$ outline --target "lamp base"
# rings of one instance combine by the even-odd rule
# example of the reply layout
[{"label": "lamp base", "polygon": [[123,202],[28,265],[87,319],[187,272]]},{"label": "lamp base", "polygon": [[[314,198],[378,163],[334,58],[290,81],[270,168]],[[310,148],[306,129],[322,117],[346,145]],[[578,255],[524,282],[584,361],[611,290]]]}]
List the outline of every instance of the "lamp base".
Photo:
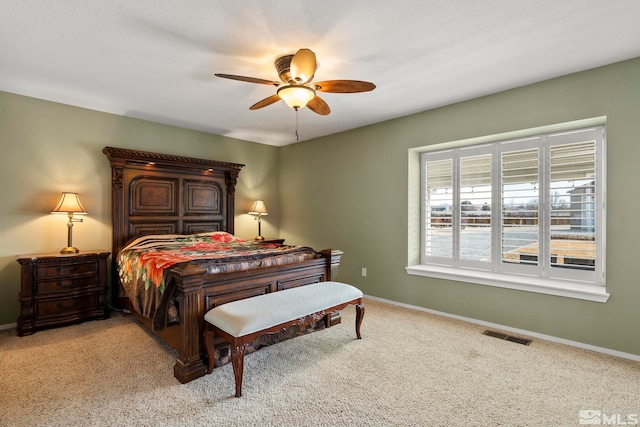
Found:
[{"label": "lamp base", "polygon": [[75,253],[79,253],[79,249],[75,247],[66,247],[60,250],[61,255],[62,254],[68,254]]},{"label": "lamp base", "polygon": [[266,239],[262,236],[258,236],[254,238],[256,239],[254,240],[259,240],[261,241]]}]

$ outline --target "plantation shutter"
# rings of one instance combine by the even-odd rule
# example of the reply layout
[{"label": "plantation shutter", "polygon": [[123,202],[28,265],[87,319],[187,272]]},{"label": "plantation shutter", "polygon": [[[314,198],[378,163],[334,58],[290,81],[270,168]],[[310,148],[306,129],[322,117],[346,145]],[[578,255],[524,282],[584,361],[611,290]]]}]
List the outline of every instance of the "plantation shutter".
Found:
[{"label": "plantation shutter", "polygon": [[460,242],[460,260],[491,262],[491,208],[492,188],[491,184],[492,174],[492,154],[487,154],[479,155],[460,158]]},{"label": "plantation shutter", "polygon": [[426,171],[426,192],[425,196],[426,202],[426,230],[425,255],[429,257],[453,258],[453,235],[452,231],[454,198],[453,177],[453,160],[449,158],[443,160],[427,161],[425,165]]},{"label": "plantation shutter", "polygon": [[538,207],[540,182],[539,171],[539,148],[520,150],[503,152],[501,158],[501,195],[502,199],[501,224],[501,245],[502,261],[507,263],[528,264],[533,264],[537,265],[539,253],[539,212]]},{"label": "plantation shutter", "polygon": [[550,236],[550,263],[553,268],[568,268],[592,270],[595,268],[596,249],[596,195],[595,187],[596,173],[596,150],[595,141],[587,141],[578,143],[551,145],[550,152],[550,216],[549,220]]}]

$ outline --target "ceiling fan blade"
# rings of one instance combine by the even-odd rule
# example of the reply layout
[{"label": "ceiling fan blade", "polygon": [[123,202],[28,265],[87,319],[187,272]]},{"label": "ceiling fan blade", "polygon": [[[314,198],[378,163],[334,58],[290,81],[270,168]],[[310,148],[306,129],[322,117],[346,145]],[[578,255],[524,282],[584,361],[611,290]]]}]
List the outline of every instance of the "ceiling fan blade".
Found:
[{"label": "ceiling fan blade", "polygon": [[307,107],[312,111],[318,114],[323,115],[328,115],[331,111],[327,103],[323,99],[316,95],[312,100],[307,103]]},{"label": "ceiling fan blade", "polygon": [[291,77],[298,83],[306,83],[312,80],[317,67],[316,56],[314,52],[308,49],[299,49],[292,59],[291,58],[290,69]]},{"label": "ceiling fan blade", "polygon": [[371,91],[376,88],[375,84],[369,82],[353,80],[328,80],[330,81],[315,82],[313,85],[317,91],[323,92],[340,93],[354,93]]},{"label": "ceiling fan blade", "polygon": [[272,85],[277,86],[281,84],[281,82],[272,81],[268,80],[250,77],[234,75],[226,74],[215,74],[215,76],[219,77],[247,82],[261,84]]},{"label": "ceiling fan blade", "polygon": [[280,97],[276,94],[274,94],[256,103],[249,108],[250,110],[254,110],[262,108],[272,104],[280,100]]}]

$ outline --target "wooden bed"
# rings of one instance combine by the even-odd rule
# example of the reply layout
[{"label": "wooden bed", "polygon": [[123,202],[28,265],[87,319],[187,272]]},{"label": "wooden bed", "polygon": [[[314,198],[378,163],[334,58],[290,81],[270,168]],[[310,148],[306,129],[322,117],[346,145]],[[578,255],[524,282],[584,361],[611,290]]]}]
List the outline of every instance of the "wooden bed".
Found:
[{"label": "wooden bed", "polygon": [[[150,319],[136,312],[132,303],[122,293],[115,260],[120,250],[133,238],[147,235],[166,234],[192,234],[211,231],[224,231],[234,234],[235,188],[239,172],[244,165],[238,164],[110,147],[104,147],[103,152],[109,160],[112,168],[112,210],[113,232],[111,296],[113,306],[127,308],[146,326],[178,352],[173,375],[183,384],[204,375],[208,366],[203,339],[205,313],[212,308],[223,303],[298,286],[336,279],[342,251],[328,249],[319,252],[318,257],[295,264],[259,268],[246,271],[210,274],[202,266],[187,264],[174,267],[171,271],[179,322],[161,328]],[[330,324],[339,323],[339,313],[335,313]]]}]

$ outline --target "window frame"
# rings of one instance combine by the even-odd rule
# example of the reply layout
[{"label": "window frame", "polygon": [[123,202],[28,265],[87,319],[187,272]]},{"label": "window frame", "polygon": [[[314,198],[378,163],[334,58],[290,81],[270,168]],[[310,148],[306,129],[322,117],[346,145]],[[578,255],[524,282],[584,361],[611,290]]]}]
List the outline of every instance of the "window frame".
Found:
[{"label": "window frame", "polygon": [[[606,214],[606,117],[597,118],[474,139],[444,143],[409,150],[410,167],[409,171],[410,179],[409,222],[419,226],[417,241],[415,228],[409,230],[409,260],[406,270],[408,274],[446,279],[561,296],[600,302],[607,302],[609,295],[606,290],[605,270]],[[575,132],[581,133],[590,132],[597,136],[595,147],[596,151],[596,236],[594,269],[587,272],[575,269],[550,268],[550,257],[545,257],[549,250],[541,248],[536,266],[515,265],[504,268],[484,268],[482,262],[460,262],[459,256],[441,260],[425,256],[424,247],[427,216],[424,212],[426,176],[422,157],[425,152],[434,158],[460,157],[460,152],[468,156],[492,152],[492,191],[491,224],[497,224],[501,228],[501,205],[502,191],[495,191],[502,183],[495,185],[495,179],[500,180],[501,147],[511,144],[529,146],[527,142],[541,138],[545,141],[538,145],[540,157],[550,152],[550,145],[565,144],[567,139],[576,144]],[[546,161],[539,166],[541,187],[539,197],[544,204],[538,225],[540,240],[550,240],[550,225],[545,224],[551,211],[551,190],[549,166]],[[454,255],[459,241],[461,200],[455,198],[452,210]],[[500,252],[500,231],[492,231],[492,264]],[[458,185],[459,173],[457,169],[459,161],[454,161],[454,185]],[[417,185],[410,182],[418,176],[420,180]],[[415,205],[417,201],[419,207],[416,219]]]}]

